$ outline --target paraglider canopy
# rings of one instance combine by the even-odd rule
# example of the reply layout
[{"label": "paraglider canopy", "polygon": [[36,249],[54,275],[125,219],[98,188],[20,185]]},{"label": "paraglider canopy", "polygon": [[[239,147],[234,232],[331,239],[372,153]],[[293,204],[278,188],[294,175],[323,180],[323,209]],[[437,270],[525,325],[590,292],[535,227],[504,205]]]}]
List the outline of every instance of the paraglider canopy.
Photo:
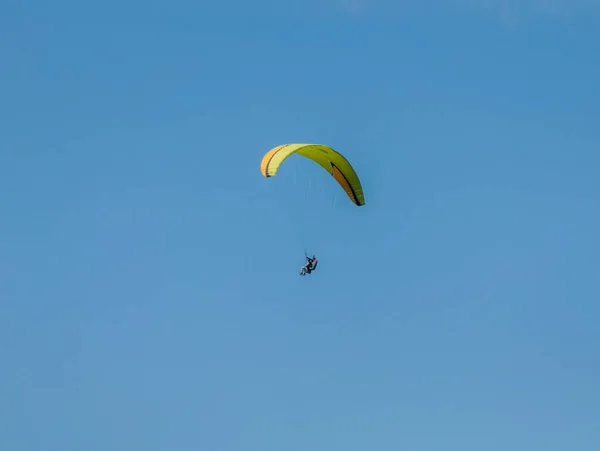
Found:
[{"label": "paraglider canopy", "polygon": [[365,199],[361,183],[358,176],[351,165],[345,157],[330,147],[328,146],[316,144],[286,144],[275,147],[265,154],[261,163],[261,172],[265,178],[275,176],[280,166],[287,158],[293,154],[299,154],[317,163],[333,176],[336,181],[344,190],[352,202],[357,206],[361,206],[365,205]]}]

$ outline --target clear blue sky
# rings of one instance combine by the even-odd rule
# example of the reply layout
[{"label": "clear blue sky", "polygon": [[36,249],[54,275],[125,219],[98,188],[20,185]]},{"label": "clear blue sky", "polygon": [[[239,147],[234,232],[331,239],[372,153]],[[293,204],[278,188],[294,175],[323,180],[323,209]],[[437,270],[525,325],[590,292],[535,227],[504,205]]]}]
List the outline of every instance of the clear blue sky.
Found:
[{"label": "clear blue sky", "polygon": [[[368,2],[327,0],[230,2],[154,1],[7,1],[0,8],[0,449],[10,451],[597,451],[600,447],[600,128],[600,7],[591,2],[477,1]],[[355,208],[326,172],[297,156],[272,180],[259,173],[259,160],[269,148],[285,142],[317,142],[331,145],[349,158],[361,176],[368,205]],[[309,277],[298,277],[305,247],[320,258],[320,267]]]}]

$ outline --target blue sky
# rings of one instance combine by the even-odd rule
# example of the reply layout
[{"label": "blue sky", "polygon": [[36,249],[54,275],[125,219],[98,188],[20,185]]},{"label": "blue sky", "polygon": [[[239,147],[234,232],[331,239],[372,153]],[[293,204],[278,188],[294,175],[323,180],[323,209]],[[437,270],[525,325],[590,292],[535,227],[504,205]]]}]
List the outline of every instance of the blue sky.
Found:
[{"label": "blue sky", "polygon": [[[9,2],[0,8],[0,448],[13,451],[276,451],[530,451],[600,450],[599,256],[600,146],[600,7],[592,2],[428,1],[418,2],[319,1],[198,3],[189,1]],[[356,209],[324,171],[300,158],[291,159],[274,179],[261,177],[258,164],[266,150],[285,142],[317,142],[331,145],[349,157],[362,179],[368,205]],[[309,277],[297,277],[305,249],[320,258],[320,267]]]}]

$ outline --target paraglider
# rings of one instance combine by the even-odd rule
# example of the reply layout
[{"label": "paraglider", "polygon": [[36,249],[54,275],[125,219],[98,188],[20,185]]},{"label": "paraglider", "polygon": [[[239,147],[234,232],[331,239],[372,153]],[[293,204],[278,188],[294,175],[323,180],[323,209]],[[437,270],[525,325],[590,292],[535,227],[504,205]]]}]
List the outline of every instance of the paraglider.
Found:
[{"label": "paraglider", "polygon": [[301,270],[300,275],[303,276],[309,274],[316,269],[318,262],[318,261],[315,256],[311,258],[306,255],[306,257],[305,255],[306,261],[304,265]]},{"label": "paraglider", "polygon": [[[270,150],[263,156],[261,163],[261,173],[266,178],[272,177],[276,175],[280,167],[287,158],[294,154],[298,154],[311,160],[318,164],[328,172],[332,176],[345,192],[349,199],[357,206],[365,206],[365,199],[363,189],[359,177],[350,163],[343,155],[328,146],[317,144],[301,144],[296,143],[280,145]],[[305,253],[306,261],[300,272],[300,276],[310,275],[316,268],[318,262],[314,255],[311,259]]]}]

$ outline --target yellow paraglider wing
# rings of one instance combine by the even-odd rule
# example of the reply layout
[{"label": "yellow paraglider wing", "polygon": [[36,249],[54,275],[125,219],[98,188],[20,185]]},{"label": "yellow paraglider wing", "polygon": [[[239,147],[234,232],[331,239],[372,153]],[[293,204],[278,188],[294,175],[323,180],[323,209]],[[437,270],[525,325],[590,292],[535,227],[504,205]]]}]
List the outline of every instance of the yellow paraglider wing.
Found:
[{"label": "yellow paraglider wing", "polygon": [[365,205],[364,193],[358,176],[348,161],[339,153],[327,146],[314,144],[285,144],[272,149],[264,155],[261,164],[261,171],[264,177],[271,177],[275,175],[283,162],[291,155],[296,153],[314,161],[324,168],[328,172],[329,172],[344,190],[353,203],[359,206]]}]

